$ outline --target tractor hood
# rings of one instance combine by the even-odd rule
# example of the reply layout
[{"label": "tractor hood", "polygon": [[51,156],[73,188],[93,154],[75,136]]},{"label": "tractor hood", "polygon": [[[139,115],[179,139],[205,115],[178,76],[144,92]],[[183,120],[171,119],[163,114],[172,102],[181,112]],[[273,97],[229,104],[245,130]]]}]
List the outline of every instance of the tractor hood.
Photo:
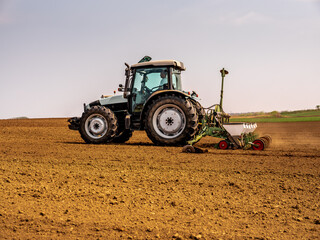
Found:
[{"label": "tractor hood", "polygon": [[103,105],[117,104],[122,103],[127,103],[127,99],[123,98],[123,95],[116,95],[114,96],[109,96],[103,97],[100,99],[99,100],[100,104]]}]

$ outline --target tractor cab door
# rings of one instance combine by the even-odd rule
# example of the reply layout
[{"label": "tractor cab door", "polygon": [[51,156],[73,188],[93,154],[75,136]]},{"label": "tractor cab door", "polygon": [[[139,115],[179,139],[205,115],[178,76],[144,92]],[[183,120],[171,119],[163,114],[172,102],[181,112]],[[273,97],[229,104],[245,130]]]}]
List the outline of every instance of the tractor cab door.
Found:
[{"label": "tractor cab door", "polygon": [[149,97],[152,93],[159,90],[168,89],[169,84],[168,83],[168,67],[154,67],[152,68],[140,68],[136,69],[132,89],[132,98],[131,111],[134,117],[134,118],[139,117],[142,110],[144,104]]}]

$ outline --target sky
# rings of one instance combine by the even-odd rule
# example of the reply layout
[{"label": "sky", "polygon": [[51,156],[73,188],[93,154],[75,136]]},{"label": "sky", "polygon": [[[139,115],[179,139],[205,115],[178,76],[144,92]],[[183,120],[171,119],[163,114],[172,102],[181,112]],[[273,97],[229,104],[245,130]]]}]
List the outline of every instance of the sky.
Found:
[{"label": "sky", "polygon": [[25,116],[31,118],[64,117],[82,116],[83,104],[99,99],[102,94],[111,95],[124,80],[125,63],[134,64],[147,54],[155,60],[174,59],[183,62],[187,70],[182,73],[183,89],[187,91],[196,91],[199,95],[201,104],[206,107],[219,102],[221,79],[219,70],[223,67],[229,71],[224,84],[224,110],[229,113],[310,109],[315,109],[320,102],[320,0],[161,0],[94,0],[0,0],[0,119],[4,119]]}]

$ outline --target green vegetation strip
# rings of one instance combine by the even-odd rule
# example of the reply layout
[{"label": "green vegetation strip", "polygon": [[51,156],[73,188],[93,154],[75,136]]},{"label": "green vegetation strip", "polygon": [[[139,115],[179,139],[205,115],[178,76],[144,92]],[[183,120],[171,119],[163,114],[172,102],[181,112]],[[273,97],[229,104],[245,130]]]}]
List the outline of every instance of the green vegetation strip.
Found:
[{"label": "green vegetation strip", "polygon": [[270,117],[260,118],[256,117],[252,118],[240,118],[232,117],[230,118],[230,122],[303,122],[316,121],[320,121],[320,116],[315,116],[313,117]]},{"label": "green vegetation strip", "polygon": [[281,112],[281,115],[284,116],[297,117],[310,116],[314,117],[316,116],[320,117],[320,111],[318,110],[316,111],[304,111],[288,112]]},{"label": "green vegetation strip", "polygon": [[307,110],[289,111],[285,111],[281,112],[275,111],[269,113],[259,112],[251,113],[247,113],[241,114],[237,116],[231,117],[230,122],[303,122],[316,121],[320,121],[320,110],[316,109],[318,110]]}]

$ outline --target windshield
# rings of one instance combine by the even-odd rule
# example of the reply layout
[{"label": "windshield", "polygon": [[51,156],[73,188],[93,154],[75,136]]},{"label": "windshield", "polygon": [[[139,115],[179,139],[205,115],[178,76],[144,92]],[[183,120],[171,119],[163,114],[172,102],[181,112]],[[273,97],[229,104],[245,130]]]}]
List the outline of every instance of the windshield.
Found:
[{"label": "windshield", "polygon": [[137,69],[136,71],[134,84],[133,89],[135,92],[142,91],[142,93],[147,92],[149,96],[152,92],[159,90],[166,89],[168,88],[168,73],[167,68],[163,67],[161,68],[155,68]]}]

